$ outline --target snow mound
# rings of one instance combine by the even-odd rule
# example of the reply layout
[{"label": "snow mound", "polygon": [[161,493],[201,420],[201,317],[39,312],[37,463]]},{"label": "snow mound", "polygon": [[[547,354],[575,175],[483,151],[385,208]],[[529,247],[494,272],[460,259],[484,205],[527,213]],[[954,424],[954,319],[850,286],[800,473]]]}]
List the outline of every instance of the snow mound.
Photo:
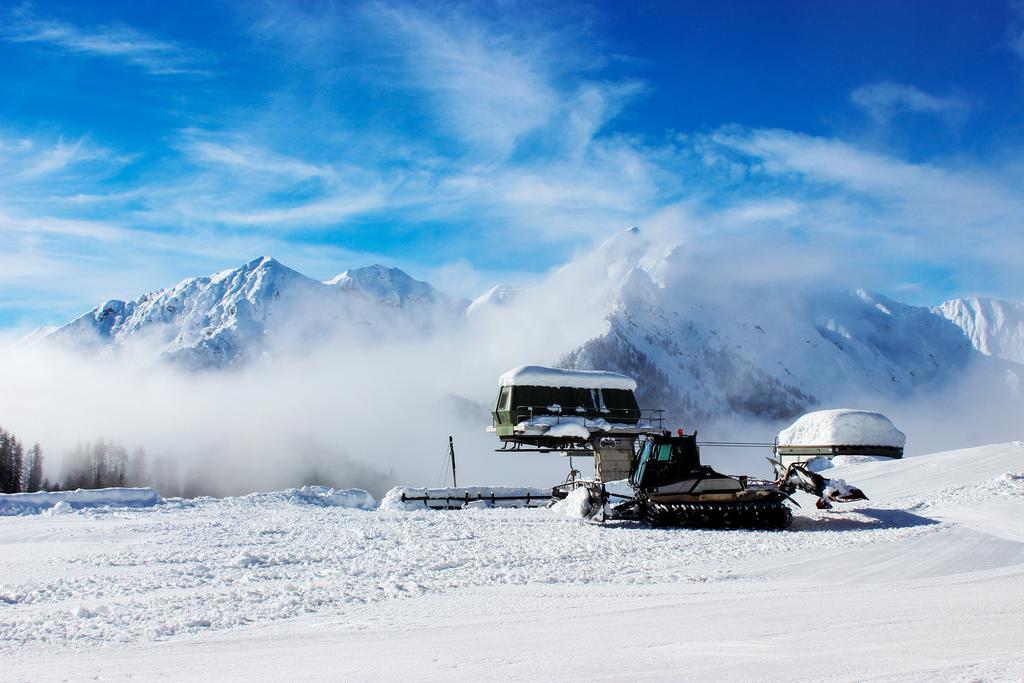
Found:
[{"label": "snow mound", "polygon": [[[444,507],[521,507],[546,504],[551,495],[551,488],[486,486],[428,488],[407,487],[394,487],[385,494],[379,509],[383,511],[413,511]],[[426,497],[431,500],[422,500]]]},{"label": "snow mound", "polygon": [[150,507],[161,503],[161,497],[155,489],[147,487],[136,488],[113,487],[97,489],[79,489],[70,491],[0,494],[0,516],[8,516],[46,512],[51,515],[62,514],[75,509],[111,507]]},{"label": "snow mound", "polygon": [[996,478],[996,483],[1004,488],[1006,492],[1024,493],[1024,472],[1006,472]]},{"label": "snow mound", "polygon": [[837,409],[812,412],[804,415],[778,434],[777,441],[779,446],[869,445],[874,446],[904,447],[906,439],[905,434],[896,428],[888,418],[878,412],[850,409]]},{"label": "snow mound", "polygon": [[520,366],[503,374],[499,379],[500,386],[513,386],[518,385],[552,387],[566,387],[590,389],[606,388],[611,389],[636,390],[637,384],[635,380],[619,373],[599,371],[566,370],[540,366]]},{"label": "snow mound", "polygon": [[299,488],[293,488],[281,491],[255,493],[245,497],[261,502],[272,499],[281,500],[288,503],[324,507],[340,507],[367,510],[376,509],[378,504],[375,498],[368,492],[362,489],[355,488],[347,489],[335,489],[330,487],[313,485],[309,485]]},{"label": "snow mound", "polygon": [[552,510],[557,513],[564,516],[574,518],[584,518],[591,510],[590,493],[585,487],[578,487],[569,493],[564,499],[559,501],[552,506]]},{"label": "snow mound", "polygon": [[53,505],[53,507],[46,510],[41,514],[48,516],[57,516],[73,512],[73,508],[65,501],[62,500]]}]

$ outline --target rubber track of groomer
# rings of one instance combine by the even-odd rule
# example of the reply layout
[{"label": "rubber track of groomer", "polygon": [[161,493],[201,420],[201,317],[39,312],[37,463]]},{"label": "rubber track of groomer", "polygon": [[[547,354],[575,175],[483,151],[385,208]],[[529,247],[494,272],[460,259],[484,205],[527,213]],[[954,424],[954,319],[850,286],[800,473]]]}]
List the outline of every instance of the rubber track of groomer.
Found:
[{"label": "rubber track of groomer", "polygon": [[792,511],[780,501],[775,503],[715,504],[668,504],[648,503],[642,518],[653,527],[679,527],[703,529],[733,529],[784,530],[791,525],[793,518]]}]

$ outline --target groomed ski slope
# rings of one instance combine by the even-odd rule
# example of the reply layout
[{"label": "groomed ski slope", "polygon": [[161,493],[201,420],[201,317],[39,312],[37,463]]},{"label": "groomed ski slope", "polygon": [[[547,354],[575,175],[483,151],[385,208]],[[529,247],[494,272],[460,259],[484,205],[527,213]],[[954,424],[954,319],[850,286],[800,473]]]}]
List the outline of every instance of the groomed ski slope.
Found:
[{"label": "groomed ski slope", "polygon": [[1020,679],[1024,673],[1024,445],[1017,442],[893,461],[859,464],[826,472],[861,486],[872,499],[835,513],[816,511],[805,496],[791,532],[654,530],[631,524],[592,525],[547,509],[477,509],[447,512],[368,511],[311,504],[299,497],[276,494],[165,503],[148,509],[104,510],[0,518],[0,655],[4,680],[135,679],[500,679],[821,680]]}]

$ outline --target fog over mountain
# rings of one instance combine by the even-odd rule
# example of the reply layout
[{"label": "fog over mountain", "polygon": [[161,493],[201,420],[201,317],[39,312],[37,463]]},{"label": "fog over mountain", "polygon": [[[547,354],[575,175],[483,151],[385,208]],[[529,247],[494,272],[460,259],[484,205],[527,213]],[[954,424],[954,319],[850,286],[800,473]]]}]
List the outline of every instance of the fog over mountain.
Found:
[{"label": "fog over mountain", "polygon": [[344,272],[324,282],[315,281],[266,256],[207,277],[189,278],[172,287],[148,293],[130,301],[110,300],[50,334],[46,338],[77,349],[109,352],[142,343],[158,349],[161,360],[175,362],[192,369],[233,367],[273,353],[282,347],[307,349],[340,336],[356,341],[406,333],[429,333],[432,327],[460,313],[465,304],[450,300],[427,283],[416,281],[398,269],[375,265]]},{"label": "fog over mountain", "polygon": [[697,428],[710,436],[770,441],[778,427],[809,409],[850,405],[889,411],[910,436],[909,451],[941,442],[967,445],[982,422],[991,438],[1021,406],[1020,325],[1011,316],[1021,305],[1008,302],[948,302],[934,309],[908,305],[869,290],[843,290],[803,280],[734,281],[692,266],[686,245],[652,239],[634,227],[553,271],[537,285],[516,290],[497,285],[472,302],[454,299],[397,269],[376,265],[347,271],[322,283],[267,257],[128,300],[110,300],[62,327],[32,335],[7,357],[7,363],[21,363],[15,394],[0,407],[58,448],[101,435],[121,434],[130,441],[184,456],[197,467],[231,471],[231,492],[287,485],[327,476],[332,483],[362,485],[377,490],[394,482],[434,483],[447,434],[456,433],[467,478],[484,482],[551,483],[565,466],[559,457],[493,455],[494,438],[484,432],[498,374],[518,364],[542,364],[621,371],[638,379],[641,405],[667,409],[669,424]]}]

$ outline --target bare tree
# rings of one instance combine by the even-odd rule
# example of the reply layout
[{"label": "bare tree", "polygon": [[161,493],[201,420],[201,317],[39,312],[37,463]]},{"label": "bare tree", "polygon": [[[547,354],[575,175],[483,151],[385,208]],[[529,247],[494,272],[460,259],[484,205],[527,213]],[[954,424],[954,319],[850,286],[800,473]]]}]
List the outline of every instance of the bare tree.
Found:
[{"label": "bare tree", "polygon": [[24,483],[23,489],[28,492],[35,492],[41,490],[43,482],[43,454],[39,443],[35,443],[29,451],[26,457],[23,481]]}]

